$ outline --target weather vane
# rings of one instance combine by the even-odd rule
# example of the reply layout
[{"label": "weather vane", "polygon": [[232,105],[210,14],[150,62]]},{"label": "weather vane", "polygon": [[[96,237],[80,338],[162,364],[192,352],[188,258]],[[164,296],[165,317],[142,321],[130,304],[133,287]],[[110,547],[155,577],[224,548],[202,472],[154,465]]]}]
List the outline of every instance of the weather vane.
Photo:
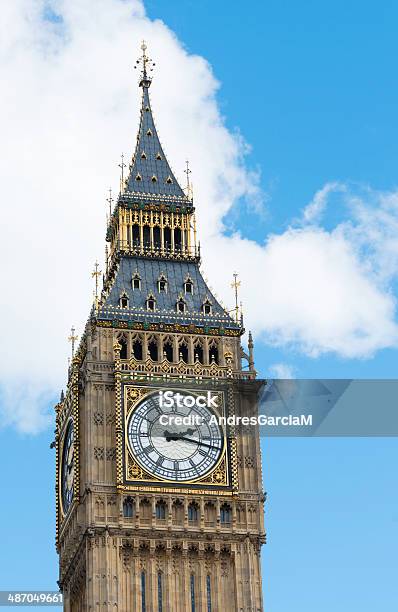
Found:
[{"label": "weather vane", "polygon": [[[238,278],[238,273],[234,272],[233,274],[234,280],[231,286],[235,291],[235,309],[234,307],[235,317],[236,323],[239,323],[239,307],[238,290],[241,284],[241,282],[237,280]],[[241,306],[242,308],[242,303]]]},{"label": "weather vane", "polygon": [[140,86],[143,85],[149,87],[152,78],[148,75],[148,71],[152,73],[155,63],[146,55],[147,47],[146,42],[143,40],[141,45],[142,55],[136,62],[133,69],[136,69],[141,63],[142,67],[142,71],[141,75]]},{"label": "weather vane", "polygon": [[78,339],[78,335],[75,335],[76,330],[75,329],[73,325],[71,328],[71,333],[69,337],[68,336],[68,341],[71,342],[72,359],[73,359],[75,350],[75,344]]}]

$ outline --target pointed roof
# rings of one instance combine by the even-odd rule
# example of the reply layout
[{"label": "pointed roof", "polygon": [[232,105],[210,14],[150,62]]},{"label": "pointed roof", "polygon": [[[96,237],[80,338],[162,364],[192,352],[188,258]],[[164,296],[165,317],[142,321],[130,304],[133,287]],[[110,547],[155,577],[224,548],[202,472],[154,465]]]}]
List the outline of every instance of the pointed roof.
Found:
[{"label": "pointed roof", "polygon": [[151,61],[146,55],[146,47],[143,43],[143,55],[140,61],[143,67],[141,78],[139,85],[142,89],[142,102],[140,114],[140,123],[135,152],[129,170],[129,174],[125,184],[125,192],[145,194],[152,194],[181,197],[185,198],[186,196],[175,177],[168,162],[160,142],[153,117],[149,95],[149,88],[152,80],[147,73],[147,67]]}]

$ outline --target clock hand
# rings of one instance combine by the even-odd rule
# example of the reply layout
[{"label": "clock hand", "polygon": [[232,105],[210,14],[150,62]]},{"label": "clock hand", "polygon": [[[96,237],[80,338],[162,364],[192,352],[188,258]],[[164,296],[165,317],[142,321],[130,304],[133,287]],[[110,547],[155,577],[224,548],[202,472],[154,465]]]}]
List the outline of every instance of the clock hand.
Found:
[{"label": "clock hand", "polygon": [[188,428],[185,432],[175,432],[164,431],[163,434],[167,441],[173,440],[174,439],[178,439],[182,436],[188,435],[192,435],[196,432],[194,431],[196,430]]},{"label": "clock hand", "polygon": [[[176,441],[181,440],[186,441],[197,444],[200,446],[204,446],[209,448],[213,448],[217,450],[220,450],[220,448],[216,446],[202,442],[199,440],[176,434],[171,434],[168,436],[165,435],[167,441]],[[164,432],[165,434],[169,432]]]}]

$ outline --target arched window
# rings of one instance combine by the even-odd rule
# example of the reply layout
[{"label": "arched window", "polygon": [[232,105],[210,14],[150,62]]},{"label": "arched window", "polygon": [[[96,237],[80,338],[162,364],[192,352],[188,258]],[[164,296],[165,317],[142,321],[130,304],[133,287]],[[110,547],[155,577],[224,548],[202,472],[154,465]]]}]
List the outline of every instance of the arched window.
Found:
[{"label": "arched window", "polygon": [[184,285],[184,289],[186,294],[192,294],[193,292],[193,281],[188,277],[185,281]]},{"label": "arched window", "polygon": [[156,301],[153,295],[151,293],[147,298],[146,302],[146,306],[148,311],[155,311],[156,309]]},{"label": "arched window", "polygon": [[140,290],[141,288],[141,279],[138,273],[138,272],[134,274],[132,278],[132,284],[133,290]]},{"label": "arched window", "polygon": [[232,515],[231,508],[228,504],[223,504],[220,509],[220,520],[222,524],[230,524],[231,522]]},{"label": "arched window", "polygon": [[158,501],[156,504],[156,518],[159,520],[165,520],[166,518],[166,506],[165,502],[162,501]]},{"label": "arched window", "polygon": [[176,308],[177,312],[181,313],[185,313],[186,309],[186,304],[184,300],[185,299],[180,298],[177,302],[176,304]]},{"label": "arched window", "polygon": [[140,361],[143,357],[142,343],[141,338],[137,337],[133,340],[132,345],[132,349],[133,355],[135,359]]},{"label": "arched window", "polygon": [[179,348],[179,360],[181,360],[185,362],[186,363],[188,363],[188,346],[186,340],[182,340],[180,343]]},{"label": "arched window", "polygon": [[128,308],[129,304],[129,300],[127,295],[124,291],[123,293],[120,297],[119,302],[120,307],[125,309]]},{"label": "arched window", "polygon": [[194,346],[194,356],[195,362],[198,362],[202,364],[204,363],[204,356],[202,343],[199,340]]},{"label": "arched window", "polygon": [[209,360],[210,364],[214,363],[218,364],[219,362],[218,350],[218,346],[216,342],[212,341],[209,346]]},{"label": "arched window", "polygon": [[149,339],[148,346],[148,351],[150,358],[154,361],[158,361],[158,345],[157,340],[153,337]]},{"label": "arched window", "polygon": [[121,346],[120,355],[120,359],[127,359],[127,340],[123,337],[118,340],[118,341]]},{"label": "arched window", "polygon": [[202,306],[202,310],[205,315],[211,315],[212,313],[212,305],[209,299],[207,299],[203,302]]},{"label": "arched window", "polygon": [[169,362],[173,362],[173,346],[172,341],[169,337],[164,340],[163,347],[163,357],[167,359]]},{"label": "arched window", "polygon": [[134,503],[131,497],[126,497],[123,503],[123,516],[127,518],[132,518],[133,516],[134,507]]},{"label": "arched window", "polygon": [[193,503],[190,503],[188,507],[188,520],[193,523],[198,521],[198,509],[197,504]]},{"label": "arched window", "polygon": [[167,292],[167,281],[166,277],[163,274],[159,277],[158,282],[158,291],[161,292]]}]

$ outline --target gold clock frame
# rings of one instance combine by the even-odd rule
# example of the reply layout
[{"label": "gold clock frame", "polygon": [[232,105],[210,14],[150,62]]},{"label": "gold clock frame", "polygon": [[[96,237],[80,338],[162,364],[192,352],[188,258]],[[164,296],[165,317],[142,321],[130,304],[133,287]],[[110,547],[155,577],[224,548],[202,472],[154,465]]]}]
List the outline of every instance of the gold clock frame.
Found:
[{"label": "gold clock frame", "polygon": [[[223,450],[215,466],[206,474],[200,478],[179,482],[169,480],[154,476],[141,467],[135,459],[129,448],[127,432],[127,426],[131,413],[146,396],[165,389],[164,385],[147,385],[134,382],[121,382],[121,377],[116,379],[116,441],[117,487],[120,492],[135,492],[145,490],[149,492],[189,492],[220,495],[231,495],[237,488],[236,438],[227,437],[226,432],[223,427],[224,439]],[[194,388],[185,386],[168,385],[167,389],[176,392],[184,390],[196,395],[208,390],[204,381],[203,386]],[[223,413],[219,416],[227,416],[226,393],[224,389],[212,389],[213,393],[218,393]],[[211,387],[211,383],[207,386]]]}]

